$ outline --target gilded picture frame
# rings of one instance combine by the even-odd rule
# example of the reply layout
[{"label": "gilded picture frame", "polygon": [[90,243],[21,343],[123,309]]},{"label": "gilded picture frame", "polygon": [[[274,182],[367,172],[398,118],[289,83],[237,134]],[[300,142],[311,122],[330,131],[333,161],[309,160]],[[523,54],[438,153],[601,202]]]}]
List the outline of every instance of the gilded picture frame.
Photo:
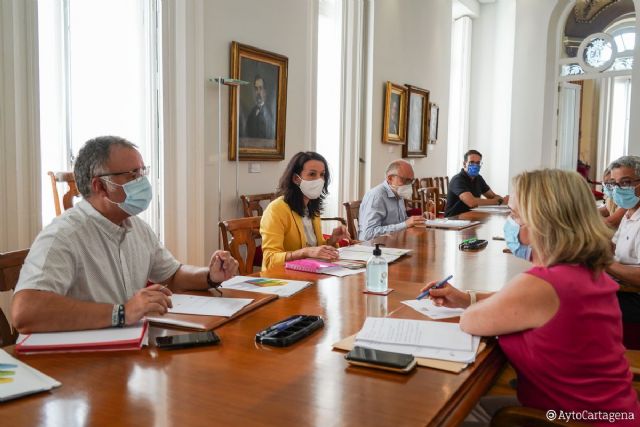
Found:
[{"label": "gilded picture frame", "polygon": [[383,123],[383,142],[393,144],[404,144],[406,140],[406,122],[407,88],[403,86],[387,81],[385,85],[385,97]]},{"label": "gilded picture frame", "polygon": [[230,86],[229,121],[229,143],[228,156],[229,160],[235,160],[237,138],[239,138],[239,160],[283,160],[285,155],[285,145],[288,63],[288,58],[282,55],[239,43],[234,41],[231,45],[231,78],[248,81],[248,85]]}]

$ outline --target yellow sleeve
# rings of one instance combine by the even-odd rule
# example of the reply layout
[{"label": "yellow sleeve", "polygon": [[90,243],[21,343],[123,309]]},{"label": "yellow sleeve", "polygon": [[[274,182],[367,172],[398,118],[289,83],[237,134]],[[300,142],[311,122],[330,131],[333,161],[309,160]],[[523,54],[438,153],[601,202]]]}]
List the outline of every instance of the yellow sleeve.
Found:
[{"label": "yellow sleeve", "polygon": [[263,271],[275,266],[284,264],[285,260],[286,252],[284,248],[284,240],[286,231],[290,226],[287,222],[286,215],[282,215],[282,210],[272,202],[263,213],[260,225],[260,232],[262,240],[263,259],[262,264],[262,271]]}]

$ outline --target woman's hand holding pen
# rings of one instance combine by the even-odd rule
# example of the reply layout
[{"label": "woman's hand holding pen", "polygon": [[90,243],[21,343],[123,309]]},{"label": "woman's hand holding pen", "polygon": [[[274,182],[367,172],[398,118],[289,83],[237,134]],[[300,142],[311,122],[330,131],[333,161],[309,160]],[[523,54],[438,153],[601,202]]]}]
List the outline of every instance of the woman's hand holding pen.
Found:
[{"label": "woman's hand holding pen", "polygon": [[421,291],[430,290],[429,297],[436,306],[443,306],[451,308],[467,308],[470,304],[470,296],[465,292],[461,291],[447,283],[441,287],[437,288],[432,288],[436,285],[437,281],[432,281],[422,288]]},{"label": "woman's hand holding pen", "polygon": [[165,314],[172,305],[170,297],[173,293],[167,287],[159,284],[154,284],[138,291],[125,305],[125,324],[128,325],[134,324],[147,314],[153,313]]},{"label": "woman's hand holding pen", "polygon": [[233,258],[229,252],[218,250],[213,253],[210,263],[209,270],[209,274],[213,282],[222,282],[231,278],[237,275],[239,263]]}]

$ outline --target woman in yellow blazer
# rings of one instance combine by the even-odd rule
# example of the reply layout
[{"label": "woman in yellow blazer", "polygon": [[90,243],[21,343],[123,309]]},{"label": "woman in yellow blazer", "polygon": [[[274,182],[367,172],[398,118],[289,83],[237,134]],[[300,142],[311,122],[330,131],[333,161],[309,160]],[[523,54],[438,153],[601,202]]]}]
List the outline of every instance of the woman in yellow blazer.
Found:
[{"label": "woman in yellow blazer", "polygon": [[279,181],[278,192],[280,196],[269,204],[262,216],[260,228],[263,252],[262,271],[289,261],[305,258],[316,258],[328,260],[338,259],[338,252],[335,246],[340,239],[351,239],[345,226],[340,226],[334,229],[330,238],[325,240],[321,231],[320,218],[323,200],[327,194],[328,186],[330,182],[330,175],[327,163],[323,156],[314,152],[299,152],[291,160]]}]

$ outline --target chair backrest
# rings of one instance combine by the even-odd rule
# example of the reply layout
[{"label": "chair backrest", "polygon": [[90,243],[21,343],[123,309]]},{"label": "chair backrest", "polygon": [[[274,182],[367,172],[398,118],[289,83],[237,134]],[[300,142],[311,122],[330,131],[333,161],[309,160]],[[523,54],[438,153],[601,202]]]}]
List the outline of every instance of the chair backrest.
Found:
[{"label": "chair backrest", "polygon": [[272,201],[277,197],[275,193],[266,193],[264,194],[246,195],[242,195],[241,198],[243,206],[244,216],[247,217],[258,216],[262,216],[263,212],[263,208],[260,203],[264,201],[268,203]]},{"label": "chair backrest", "polygon": [[361,203],[361,199],[356,201],[342,203],[346,210],[347,221],[347,225],[349,233],[353,239],[358,239],[358,227],[359,211]]},{"label": "chair backrest", "polygon": [[421,197],[425,211],[428,211],[434,214],[434,216],[437,216],[439,209],[438,209],[440,202],[440,195],[438,187],[424,187],[420,189]]},{"label": "chair backrest", "polygon": [[[12,291],[16,286],[22,266],[29,251],[29,249],[0,253],[0,292]],[[8,320],[0,308],[0,347],[14,344],[17,338],[17,331],[13,331]]]},{"label": "chair backrest", "polygon": [[58,188],[59,183],[66,183],[66,191],[62,197],[62,205],[65,211],[73,206],[73,198],[81,196],[77,188],[73,172],[54,172],[50,171],[46,174],[50,176],[56,216],[58,216],[62,213],[61,204]]},{"label": "chair backrest", "polygon": [[430,177],[428,178],[424,178],[420,179],[420,187],[422,188],[433,187],[435,186],[433,180],[434,179]]},{"label": "chair backrest", "polygon": [[445,182],[445,181],[444,177],[436,177],[434,178],[435,182],[435,186],[439,188],[440,194],[445,195],[446,195]]},{"label": "chair backrest", "polygon": [[[229,251],[239,264],[239,273],[245,275],[253,273],[253,262],[256,251],[256,246],[255,237],[257,232],[259,236],[259,233],[261,216],[253,216],[251,217],[241,218],[222,221],[218,224],[221,232],[224,250]],[[242,257],[241,247],[246,246],[246,256]],[[231,234],[231,239],[228,238]]]}]

